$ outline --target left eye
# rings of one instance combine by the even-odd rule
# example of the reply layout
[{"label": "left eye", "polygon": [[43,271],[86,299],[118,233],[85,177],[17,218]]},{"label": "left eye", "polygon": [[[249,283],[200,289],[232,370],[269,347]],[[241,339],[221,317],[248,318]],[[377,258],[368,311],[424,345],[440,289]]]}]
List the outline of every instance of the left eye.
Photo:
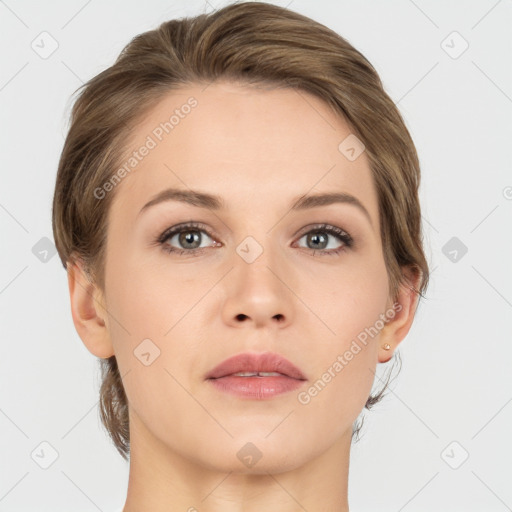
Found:
[{"label": "left eye", "polygon": [[[348,233],[337,227],[325,224],[326,225],[321,225],[315,226],[302,236],[300,240],[306,237],[306,243],[314,245],[311,247],[305,247],[314,251],[321,250],[320,254],[331,255],[335,255],[343,251],[352,247],[353,243],[353,239]],[[330,236],[342,243],[334,247],[329,247],[328,236]]]}]

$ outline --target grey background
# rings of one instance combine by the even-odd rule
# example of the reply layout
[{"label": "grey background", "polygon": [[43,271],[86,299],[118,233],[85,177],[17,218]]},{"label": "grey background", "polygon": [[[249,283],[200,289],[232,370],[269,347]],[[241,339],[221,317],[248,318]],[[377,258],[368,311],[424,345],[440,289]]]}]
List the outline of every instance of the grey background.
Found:
[{"label": "grey background", "polygon": [[[511,231],[512,209],[511,137],[512,133],[512,1],[320,1],[290,0],[275,2],[312,17],[343,35],[374,64],[392,98],[398,103],[417,146],[423,170],[421,195],[427,255],[433,272],[426,300],[421,303],[413,328],[400,347],[404,367],[385,400],[366,415],[362,441],[353,446],[349,486],[351,511],[512,511],[511,371],[512,255]],[[0,310],[2,354],[0,361],[0,511],[117,511],[123,506],[129,470],[101,428],[97,410],[99,379],[96,358],[85,349],[72,324],[66,276],[52,245],[51,205],[56,169],[67,126],[71,94],[82,83],[110,65],[130,38],[171,18],[211,11],[227,2],[83,0],[45,2],[0,0],[0,65],[1,153],[0,221],[2,242],[0,274]],[[49,56],[40,53],[51,49],[54,39],[59,47]],[[59,457],[52,463],[53,449]]]}]

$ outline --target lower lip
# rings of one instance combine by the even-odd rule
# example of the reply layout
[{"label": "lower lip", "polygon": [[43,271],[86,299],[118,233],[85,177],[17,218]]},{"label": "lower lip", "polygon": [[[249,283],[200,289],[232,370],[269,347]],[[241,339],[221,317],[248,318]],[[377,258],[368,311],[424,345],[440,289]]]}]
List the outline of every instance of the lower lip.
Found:
[{"label": "lower lip", "polygon": [[300,387],[305,381],[285,376],[259,377],[226,376],[221,378],[213,379],[208,379],[218,390],[244,398],[259,399],[264,399],[268,398],[292,391]]}]

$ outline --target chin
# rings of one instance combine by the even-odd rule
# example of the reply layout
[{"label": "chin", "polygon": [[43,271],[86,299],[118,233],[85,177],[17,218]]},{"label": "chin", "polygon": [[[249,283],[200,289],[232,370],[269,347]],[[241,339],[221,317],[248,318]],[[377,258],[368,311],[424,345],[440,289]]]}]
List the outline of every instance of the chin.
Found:
[{"label": "chin", "polygon": [[318,450],[318,445],[309,447],[300,441],[289,432],[283,432],[279,436],[275,433],[265,440],[268,430],[263,434],[238,436],[228,441],[221,442],[212,438],[212,446],[206,446],[195,458],[198,463],[212,470],[216,471],[258,475],[277,474],[293,470],[305,464],[309,458],[313,458],[316,454],[314,450]]}]

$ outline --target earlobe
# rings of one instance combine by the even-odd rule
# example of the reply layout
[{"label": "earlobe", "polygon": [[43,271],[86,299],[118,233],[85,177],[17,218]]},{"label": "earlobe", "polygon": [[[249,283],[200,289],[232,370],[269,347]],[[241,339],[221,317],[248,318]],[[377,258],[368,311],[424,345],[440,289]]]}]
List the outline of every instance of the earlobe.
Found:
[{"label": "earlobe", "polygon": [[107,313],[103,303],[103,294],[96,284],[91,281],[86,274],[81,262],[68,262],[67,270],[72,316],[75,328],[87,349],[94,355],[101,358],[107,358],[114,355],[113,346],[110,339],[110,335],[105,320]]},{"label": "earlobe", "polygon": [[382,363],[389,361],[393,355],[394,351],[405,337],[409,331],[412,325],[418,303],[419,297],[417,290],[421,280],[421,275],[417,274],[413,276],[409,276],[408,280],[400,286],[397,299],[389,310],[393,310],[394,314],[392,318],[389,318],[380,334],[379,351],[378,360]]}]

